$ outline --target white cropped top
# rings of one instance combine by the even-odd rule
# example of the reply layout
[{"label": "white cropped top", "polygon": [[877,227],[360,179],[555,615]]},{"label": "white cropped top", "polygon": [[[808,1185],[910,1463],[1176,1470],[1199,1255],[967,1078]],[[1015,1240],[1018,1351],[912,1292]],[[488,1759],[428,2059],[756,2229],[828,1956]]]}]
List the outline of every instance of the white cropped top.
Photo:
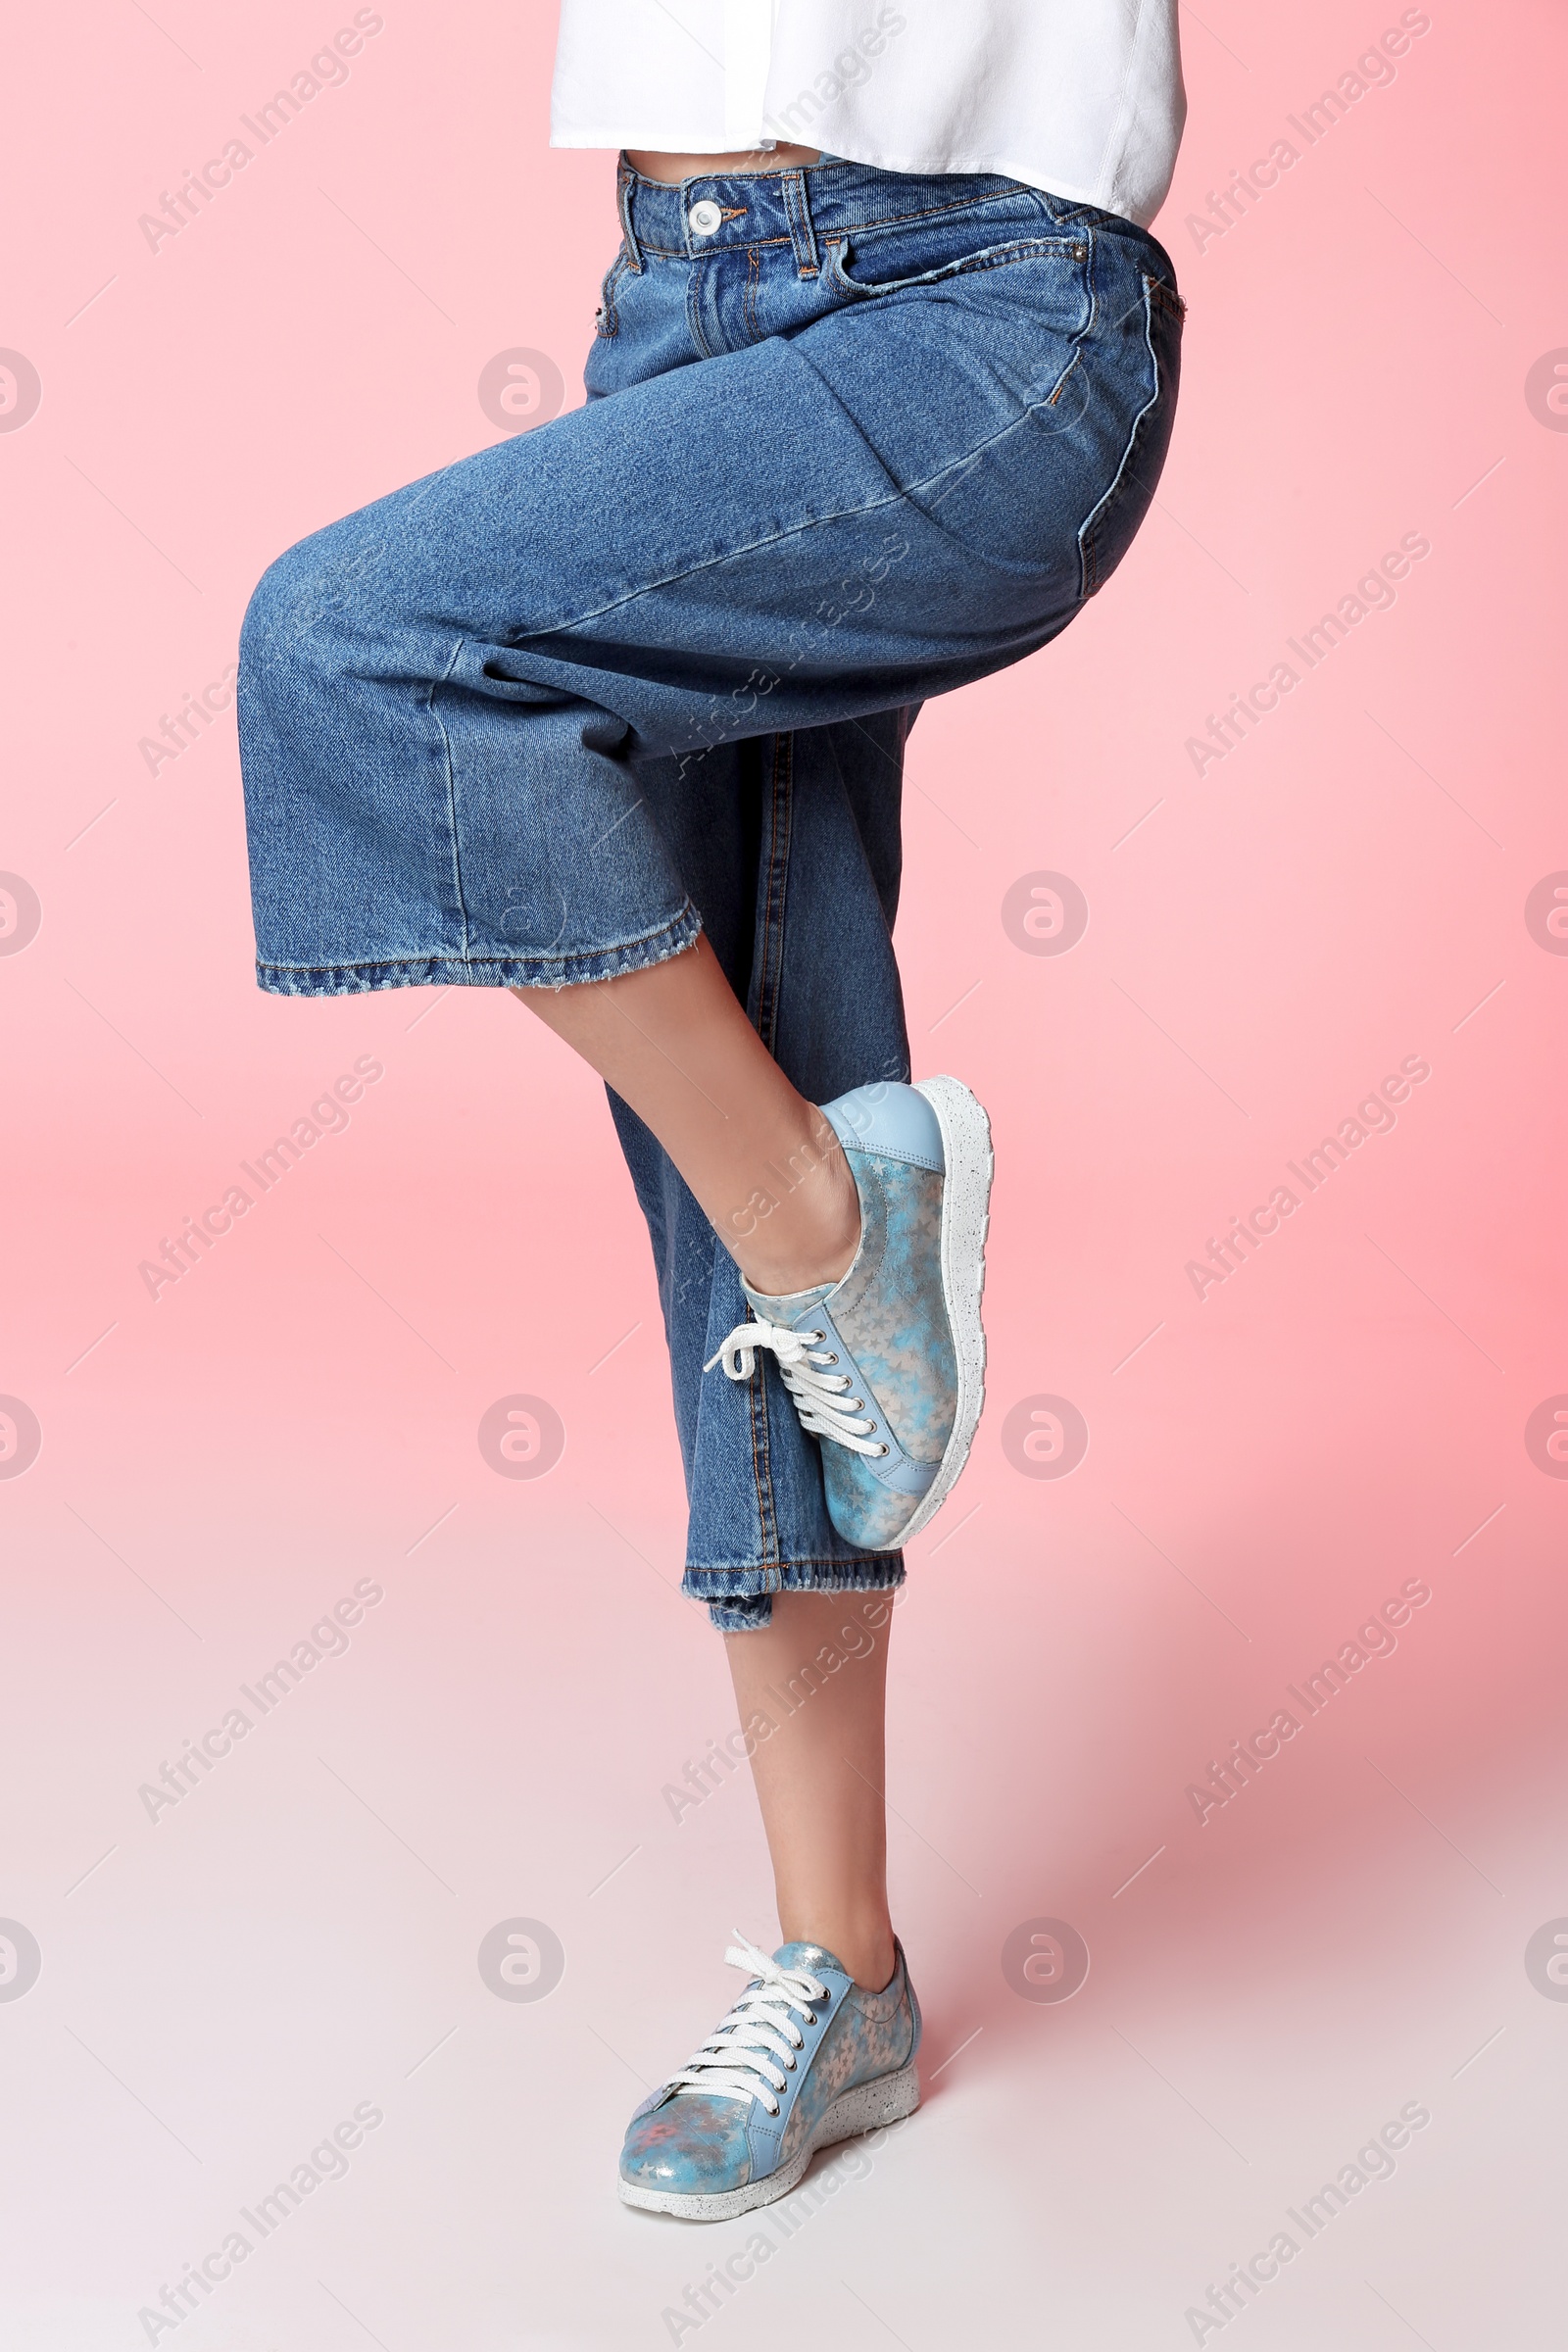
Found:
[{"label": "white cropped top", "polygon": [[794,142],[890,170],[922,173],[998,172],[1148,224],[1167,193],[1185,114],[1175,0],[563,0],[552,100],[552,144],[717,155]]}]

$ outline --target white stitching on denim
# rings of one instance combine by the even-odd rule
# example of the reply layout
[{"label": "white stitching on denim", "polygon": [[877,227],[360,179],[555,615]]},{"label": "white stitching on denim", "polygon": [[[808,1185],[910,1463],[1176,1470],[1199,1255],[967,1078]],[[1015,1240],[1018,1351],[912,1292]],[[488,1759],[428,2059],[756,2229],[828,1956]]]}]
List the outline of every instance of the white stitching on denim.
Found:
[{"label": "white stitching on denim", "polygon": [[[1032,197],[1044,207],[1044,192],[1015,183],[988,197],[957,199],[947,205],[923,208],[855,223],[854,228],[860,232],[899,225],[908,221],[938,219],[955,213],[979,210],[1022,195]],[[640,251],[677,260],[707,259],[713,252],[739,249],[735,247],[709,247],[703,255],[691,256],[683,248],[667,249],[658,247],[639,239]],[[792,239],[781,237],[757,242],[789,243]],[[847,224],[842,232],[845,236],[854,232]],[[1054,221],[1055,216],[1046,208],[1048,218]],[[813,227],[820,231],[820,224],[813,218]]]},{"label": "white stitching on denim", "polygon": [[469,940],[468,913],[463,882],[461,854],[456,803],[455,773],[451,739],[436,707],[436,698],[440,688],[450,680],[461,658],[465,639],[459,635],[446,670],[440,678],[431,680],[426,690],[426,706],[439,733],[444,757],[446,791],[446,810],[448,822],[453,884],[461,925],[461,956],[467,958]]},{"label": "white stitching on denim", "polygon": [[1095,527],[1106,515],[1119,491],[1139,440],[1144,421],[1163,397],[1165,385],[1152,336],[1152,290],[1155,280],[1147,272],[1140,272],[1144,289],[1144,340],[1153,372],[1153,390],[1134,419],[1118,469],[1102,496],[1080,526],[1078,538],[1081,600],[1085,600],[1102,585],[1094,536]]},{"label": "white stitching on denim", "polygon": [[1052,236],[1018,239],[906,277],[875,283],[863,282],[850,276],[844,266],[846,252],[854,243],[849,236],[830,239],[827,274],[831,282],[844,287],[854,294],[868,299],[911,287],[937,284],[956,275],[1012,265],[1033,258],[1060,258],[1077,264],[1087,260],[1088,245]]},{"label": "white stitching on denim", "polygon": [[[947,476],[961,471],[1027,422],[1036,409],[1050,406],[1049,394],[1027,404],[1019,416],[956,460],[915,483],[895,487],[888,496],[865,501],[861,505],[811,517],[638,586],[604,606],[554,620],[524,637],[514,650],[524,651],[531,638],[568,634],[588,622],[628,608],[645,596],[701,576],[705,572],[837,521],[874,514],[906,502],[918,508],[918,497]],[[1098,316],[1098,303],[1090,324],[1073,338],[1074,354],[1062,378],[1076,363]],[[803,350],[792,346],[837,406],[843,407]]]},{"label": "white stitching on denim", "polygon": [[[528,954],[459,955],[443,949],[413,956],[300,963],[258,959],[258,969],[279,972],[323,973],[391,970],[434,964],[449,966],[466,964],[474,967],[552,964],[560,966],[585,964],[604,957],[624,956],[663,939],[680,936],[680,943],[663,955],[620,967],[627,972],[682,953],[702,930],[701,917],[693,902],[687,897],[674,915],[645,934],[605,947],[573,950],[556,956]],[[620,976],[619,971],[590,975],[595,978]]]}]

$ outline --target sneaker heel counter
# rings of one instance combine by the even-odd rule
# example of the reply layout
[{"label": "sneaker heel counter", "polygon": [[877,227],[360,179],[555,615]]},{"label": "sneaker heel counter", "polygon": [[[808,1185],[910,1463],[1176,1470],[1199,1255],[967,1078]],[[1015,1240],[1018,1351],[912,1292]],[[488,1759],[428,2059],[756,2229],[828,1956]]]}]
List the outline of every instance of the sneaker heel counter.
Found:
[{"label": "sneaker heel counter", "polygon": [[919,1089],[889,1080],[862,1087],[820,1106],[845,1149],[912,1162],[942,1172],[945,1165],[941,1123],[933,1104]]},{"label": "sneaker heel counter", "polygon": [[908,1971],[906,1959],[900,1944],[899,1948],[901,1964],[904,1968],[906,1988],[907,1993],[911,2020],[911,2039],[905,2063],[911,2064],[917,2057],[921,2043],[923,2029],[923,2021],[919,2003]]}]

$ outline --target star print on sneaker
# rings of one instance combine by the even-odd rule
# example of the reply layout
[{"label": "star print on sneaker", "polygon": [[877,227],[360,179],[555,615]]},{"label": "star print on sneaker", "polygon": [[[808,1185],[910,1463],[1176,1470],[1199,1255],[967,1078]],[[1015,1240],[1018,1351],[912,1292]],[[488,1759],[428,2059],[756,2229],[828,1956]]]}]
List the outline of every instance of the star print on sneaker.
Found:
[{"label": "star print on sneaker", "polygon": [[857,1984],[832,1953],[811,1942],[787,1942],[771,1958],[737,1933],[725,1961],[751,1973],[747,1989],[685,2068],[645,2100],[630,2120],[620,2162],[619,2196],[627,2204],[701,2221],[726,2220],[783,2196],[800,2181],[816,2149],[900,2120],[918,2106],[919,2088],[915,2060],[922,2025],[901,1945],[890,1984],[875,1994]]},{"label": "star print on sneaker", "polygon": [[893,1550],[927,1525],[951,1491],[967,1458],[982,1408],[985,1350],[980,1309],[993,1159],[987,1115],[974,1095],[956,1078],[936,1077],[911,1087],[890,1082],[859,1089],[821,1107],[843,1146],[860,1200],[861,1237],[855,1260],[841,1281],[781,1298],[742,1285],[756,1319],[735,1327],[706,1368],[720,1364],[733,1381],[753,1378],[761,1350],[773,1353],[804,1427],[821,1442],[825,1496],[832,1523],[846,1540],[865,1550]]}]

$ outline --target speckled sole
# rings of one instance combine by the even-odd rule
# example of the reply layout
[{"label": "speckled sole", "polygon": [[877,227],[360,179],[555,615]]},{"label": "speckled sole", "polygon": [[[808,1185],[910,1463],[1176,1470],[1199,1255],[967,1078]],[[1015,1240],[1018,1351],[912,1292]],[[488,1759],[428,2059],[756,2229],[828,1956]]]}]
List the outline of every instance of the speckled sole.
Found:
[{"label": "speckled sole", "polygon": [[941,1261],[944,1296],[954,1339],[957,1373],[957,1395],[954,1427],[931,1486],[898,1537],[896,1548],[920,1532],[940,1509],[966,1463],[984,1402],[985,1341],[981,1310],[994,1160],[988,1114],[970,1090],[953,1077],[940,1076],[916,1083],[937,1113],[943,1139],[945,1165],[941,1234]]},{"label": "speckled sole", "polygon": [[912,2113],[920,2101],[916,2064],[912,2061],[903,2068],[844,2092],[827,2108],[804,2146],[788,2162],[766,2178],[732,2190],[707,2194],[683,2193],[647,2189],[621,2180],[618,2185],[622,2203],[696,2221],[724,2221],[783,2197],[798,2185],[818,2149],[899,2121]]}]

